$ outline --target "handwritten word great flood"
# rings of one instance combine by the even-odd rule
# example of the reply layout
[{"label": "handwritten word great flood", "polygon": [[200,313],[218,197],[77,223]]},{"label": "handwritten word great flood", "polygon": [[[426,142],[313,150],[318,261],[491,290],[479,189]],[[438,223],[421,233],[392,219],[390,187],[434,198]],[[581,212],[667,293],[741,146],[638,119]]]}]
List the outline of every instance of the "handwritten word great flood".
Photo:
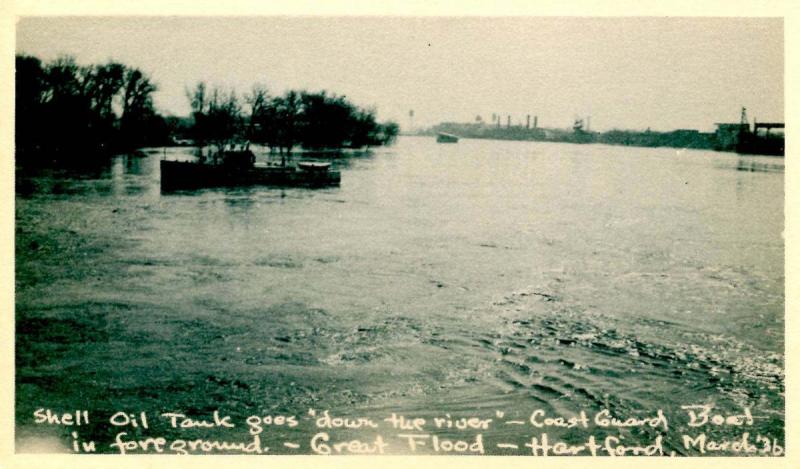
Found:
[{"label": "handwritten word great flood", "polygon": [[[141,411],[117,411],[103,418],[92,417],[89,410],[58,411],[43,407],[32,412],[35,425],[68,427],[73,452],[90,453],[105,449],[118,454],[166,453],[171,454],[264,454],[275,452],[276,445],[281,451],[326,455],[349,454],[513,454],[539,456],[612,456],[739,455],[759,455],[780,456],[786,453],[782,442],[774,435],[757,433],[762,427],[754,427],[757,417],[746,406],[733,412],[719,409],[712,404],[681,405],[677,412],[669,414],[660,409],[635,415],[620,415],[607,408],[592,412],[560,413],[540,408],[511,414],[497,410],[492,416],[437,414],[424,416],[394,412],[369,416],[336,413],[328,409],[321,410],[309,409],[306,414],[270,413],[248,415],[244,418],[217,410],[200,416],[184,411],[153,412]],[[91,434],[101,434],[103,424],[115,429],[113,440],[105,443],[81,438],[80,434],[87,425]],[[574,430],[586,430],[588,435],[576,434]],[[517,434],[508,430],[519,427]]]}]

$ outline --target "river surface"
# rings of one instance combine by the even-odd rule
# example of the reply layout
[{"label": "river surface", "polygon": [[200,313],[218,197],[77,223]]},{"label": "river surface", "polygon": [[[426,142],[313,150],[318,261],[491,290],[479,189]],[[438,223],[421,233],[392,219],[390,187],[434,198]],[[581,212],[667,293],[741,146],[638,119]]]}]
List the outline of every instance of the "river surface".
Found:
[{"label": "river surface", "polygon": [[[379,420],[393,413],[424,418],[477,416],[495,421],[483,435],[487,453],[525,454],[522,444],[541,431],[529,422],[533,410],[564,417],[607,410],[618,417],[652,416],[662,408],[670,428],[546,428],[550,438],[580,443],[593,431],[648,443],[660,432],[667,452],[697,454],[682,445],[681,434],[704,431],[718,439],[740,438],[743,428],[731,425],[693,428],[682,405],[707,404],[724,414],[741,414],[746,407],[756,419],[744,431],[784,441],[784,206],[783,159],[689,150],[475,140],[445,146],[425,137],[403,137],[393,146],[333,161],[341,171],[341,187],[318,189],[252,187],[161,193],[158,163],[161,158],[192,158],[188,148],[153,149],[86,168],[30,170],[18,167],[16,186],[16,410],[18,451],[70,451],[72,427],[34,424],[33,412],[40,407],[56,411],[91,410],[94,423],[81,429],[81,437],[110,442],[119,429],[97,423],[117,411],[177,412],[208,419],[216,409],[240,423],[249,415],[295,415],[301,426],[261,435],[274,453],[309,454],[316,412]],[[371,428],[348,432],[365,440],[375,436]],[[393,439],[389,452],[404,453],[409,449]],[[495,442],[517,444],[522,450],[499,449]],[[432,433],[457,438],[460,431],[444,429]],[[226,438],[218,427],[202,434]],[[287,438],[301,446],[297,450],[281,444]],[[130,435],[149,433],[127,426]]]}]

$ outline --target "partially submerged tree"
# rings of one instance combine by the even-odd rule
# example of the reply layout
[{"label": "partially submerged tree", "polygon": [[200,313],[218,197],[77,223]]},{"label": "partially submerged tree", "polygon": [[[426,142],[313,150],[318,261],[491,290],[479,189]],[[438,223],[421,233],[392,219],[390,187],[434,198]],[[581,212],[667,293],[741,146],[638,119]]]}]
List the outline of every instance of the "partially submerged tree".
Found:
[{"label": "partially submerged tree", "polygon": [[256,87],[248,97],[251,108],[248,134],[252,140],[289,154],[296,144],[308,149],[360,148],[391,143],[397,135],[398,127],[393,123],[381,124],[376,121],[375,111],[361,109],[352,104],[343,96],[330,95],[323,91],[318,93],[289,91],[281,96],[270,98],[263,87]]},{"label": "partially submerged tree", "polygon": [[157,115],[152,100],[152,95],[157,89],[156,85],[138,69],[128,69],[125,74],[125,78],[122,115],[120,121],[120,128],[124,140],[130,143],[140,141],[147,143],[151,143],[147,138],[148,130],[158,127],[166,128],[163,118]]},{"label": "partially submerged tree", "polygon": [[199,82],[192,91],[187,92],[192,110],[193,123],[192,134],[197,144],[202,147],[208,144],[213,145],[218,153],[233,141],[242,136],[243,120],[241,106],[234,91],[226,93],[215,87],[209,91],[205,83]]},{"label": "partially submerged tree", "polygon": [[[255,141],[259,140],[262,128],[258,118],[265,114],[265,109],[269,102],[270,97],[266,88],[263,85],[257,84],[252,87],[250,94],[245,96],[245,101],[249,107],[249,117],[247,124],[247,129],[246,134],[249,139]],[[262,144],[267,142],[258,142]]]},{"label": "partially submerged tree", "polygon": [[393,123],[381,124],[377,122],[375,110],[360,109],[348,101],[344,96],[330,95],[325,92],[288,91],[282,95],[272,97],[263,85],[255,85],[244,98],[248,112],[246,116],[234,92],[223,93],[218,87],[210,88],[202,81],[186,92],[192,111],[192,135],[200,148],[210,144],[220,149],[237,138],[245,138],[280,152],[283,164],[298,144],[307,149],[361,148],[391,143],[397,135],[398,126]]},{"label": "partially submerged tree", "polygon": [[119,95],[125,85],[126,71],[126,67],[120,63],[110,62],[106,64],[91,66],[87,69],[86,78],[86,92],[93,112],[98,118],[102,124],[110,129],[114,126],[117,117],[114,110],[114,101]]}]

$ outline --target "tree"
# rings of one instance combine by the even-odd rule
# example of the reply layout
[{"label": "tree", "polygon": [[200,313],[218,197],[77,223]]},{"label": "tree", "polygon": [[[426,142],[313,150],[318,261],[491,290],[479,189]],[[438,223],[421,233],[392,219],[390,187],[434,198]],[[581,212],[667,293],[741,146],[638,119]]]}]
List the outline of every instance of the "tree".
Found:
[{"label": "tree", "polygon": [[350,143],[350,146],[354,148],[360,148],[367,146],[374,145],[376,130],[377,132],[377,125],[375,119],[374,111],[370,110],[358,110],[353,116],[354,125],[352,127]]},{"label": "tree", "polygon": [[18,55],[16,59],[17,149],[19,154],[32,152],[54,156],[58,154],[74,157],[130,149],[146,144],[159,143],[166,139],[167,129],[165,121],[155,110],[152,100],[156,87],[146,75],[139,70],[114,62],[98,65],[80,66],[71,56],[61,56],[44,66],[38,58]]},{"label": "tree", "polygon": [[126,67],[118,63],[110,62],[106,64],[87,67],[84,71],[84,93],[91,110],[91,117],[90,126],[100,144],[104,146],[111,146],[116,135],[116,127],[118,119],[113,106],[115,98],[118,98],[125,84]]},{"label": "tree", "polygon": [[240,136],[242,127],[242,116],[241,107],[234,91],[223,93],[215,88],[212,93],[212,97],[209,103],[207,114],[207,135],[210,142],[216,146],[218,150],[221,150],[233,140]]},{"label": "tree", "polygon": [[206,133],[207,91],[207,85],[203,82],[198,82],[195,86],[193,90],[186,89],[186,95],[190,102],[192,123],[190,134],[197,145],[202,148],[206,142]]},{"label": "tree", "polygon": [[148,129],[158,125],[158,119],[152,101],[152,94],[158,89],[143,72],[135,68],[126,70],[124,79],[122,109],[122,115],[120,121],[120,130],[124,141],[131,144],[135,142],[147,143],[149,139],[145,138],[148,134]]},{"label": "tree", "polygon": [[393,143],[396,139],[399,132],[399,125],[392,121],[390,121],[383,124],[379,124],[373,144],[376,145],[388,145]]},{"label": "tree", "polygon": [[269,132],[274,124],[270,122],[267,110],[270,103],[270,97],[266,88],[262,85],[257,84],[252,87],[250,94],[245,96],[245,100],[249,106],[249,116],[246,133],[248,138],[253,141],[270,147],[272,142],[272,137]]},{"label": "tree", "polygon": [[302,125],[302,101],[300,93],[290,89],[284,96],[275,97],[270,101],[266,111],[270,116],[266,122],[272,126],[270,133],[275,145],[280,149],[282,156],[282,164],[286,164],[285,156],[290,155],[295,145],[299,143],[298,138],[301,132],[300,128]]},{"label": "tree", "polygon": [[192,91],[186,91],[192,110],[193,123],[192,128],[192,135],[199,147],[203,147],[210,144],[216,147],[217,153],[226,146],[234,139],[241,136],[243,120],[241,106],[234,91],[225,93],[215,87],[209,91],[205,83],[199,82]]},{"label": "tree", "polygon": [[125,80],[127,71],[125,66],[119,63],[111,62],[103,65],[93,66],[88,69],[86,88],[86,92],[93,110],[103,121],[112,121],[116,119],[116,115],[113,109],[113,101],[119,94],[125,84]]},{"label": "tree", "polygon": [[225,94],[215,87],[210,89],[202,81],[193,88],[185,90],[192,109],[192,135],[201,148],[209,143],[221,149],[233,139],[244,137],[279,151],[282,156],[282,164],[286,164],[286,158],[298,144],[305,148],[356,148],[391,143],[397,135],[398,127],[395,123],[378,124],[374,109],[361,109],[352,104],[343,96],[330,95],[325,92],[311,92],[290,90],[279,96],[270,96],[264,85],[255,85],[243,100],[247,107],[247,117],[242,111],[242,107],[233,90]]},{"label": "tree", "polygon": [[39,124],[44,134],[39,137],[42,149],[50,151],[60,151],[71,152],[76,149],[97,148],[98,136],[92,133],[93,116],[90,102],[86,94],[88,68],[78,66],[73,57],[62,56],[45,66],[45,88]]},{"label": "tree", "polygon": [[40,60],[31,56],[16,55],[15,64],[16,71],[15,90],[15,101],[16,119],[15,136],[17,148],[25,150],[38,145],[37,138],[37,119],[41,118],[47,85],[45,71]]}]

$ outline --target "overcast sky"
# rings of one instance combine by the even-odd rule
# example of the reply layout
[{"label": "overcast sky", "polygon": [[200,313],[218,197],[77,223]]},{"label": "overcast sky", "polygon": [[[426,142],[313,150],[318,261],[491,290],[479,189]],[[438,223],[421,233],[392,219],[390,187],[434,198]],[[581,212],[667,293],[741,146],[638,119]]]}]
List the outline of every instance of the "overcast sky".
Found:
[{"label": "overcast sky", "polygon": [[738,122],[741,105],[748,108],[749,117],[764,121],[784,121],[783,22],[778,18],[414,18],[340,17],[180,18],[174,17],[24,18],[18,23],[17,51],[50,60],[62,54],[72,55],[82,64],[105,62],[111,59],[144,69],[160,87],[154,98],[160,111],[181,116],[189,113],[184,89],[201,80],[245,93],[255,83],[263,83],[275,94],[290,88],[328,91],[345,95],[360,106],[375,106],[381,119],[394,119],[407,128],[411,108],[415,111],[414,126],[428,125],[442,121],[472,122],[477,114],[490,121],[492,113],[511,115],[514,122],[522,122],[527,114],[538,115],[540,127],[569,127],[575,117],[590,116],[594,131],[614,128],[666,130],[688,128],[711,131],[714,122]]}]

